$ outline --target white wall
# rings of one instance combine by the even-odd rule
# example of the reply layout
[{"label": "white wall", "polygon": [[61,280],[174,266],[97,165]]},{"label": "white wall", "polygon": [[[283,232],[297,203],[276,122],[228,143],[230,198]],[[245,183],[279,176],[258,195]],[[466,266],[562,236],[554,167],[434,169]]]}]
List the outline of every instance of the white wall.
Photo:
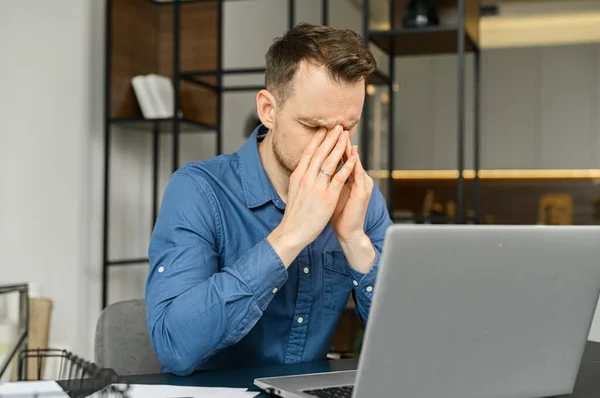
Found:
[{"label": "white wall", "polygon": [[100,121],[95,115],[94,105],[100,105],[101,93],[95,83],[101,80],[101,53],[91,53],[91,29],[96,21],[90,16],[92,2],[60,0],[50,2],[30,0],[11,0],[0,3],[0,47],[3,53],[0,65],[0,264],[1,273],[0,283],[30,281],[41,284],[43,293],[54,300],[53,324],[51,333],[52,341],[64,343],[78,351],[84,350],[84,341],[80,338],[82,321],[89,310],[81,300],[83,288],[80,283],[81,273],[91,246],[83,220],[88,210],[88,187],[95,182],[87,180],[91,137],[100,131],[92,125]]},{"label": "white wall", "polygon": [[[3,50],[3,58],[0,62],[0,266],[0,283],[28,281],[39,282],[43,287],[43,293],[54,300],[55,307],[50,342],[55,346],[66,346],[91,358],[94,327],[100,309],[101,289],[101,252],[103,128],[102,124],[104,45],[104,2],[93,0],[5,0],[0,3],[0,46]],[[113,135],[111,165],[111,257],[146,257],[151,225],[151,136],[147,133],[114,128]],[[284,2],[278,0],[262,0],[250,2],[230,2],[225,4],[225,67],[263,66],[265,52],[273,37],[285,31],[287,18]],[[249,113],[254,111],[254,95],[250,93],[231,93],[224,96],[224,151],[235,151],[245,141],[242,128]],[[143,296],[147,265],[111,269],[110,301]],[[214,135],[183,135],[181,163],[213,156]],[[360,30],[360,16],[357,10],[345,7],[345,0],[334,0],[330,14],[332,25]],[[166,134],[161,140],[161,193],[170,175],[170,138]],[[298,20],[319,22],[318,0],[304,0],[298,4]],[[444,63],[432,67],[436,76],[445,73]],[[449,83],[444,83],[444,98],[449,97]],[[596,325],[595,338],[600,341],[600,327]],[[403,63],[405,76],[411,66]],[[409,85],[412,79],[405,78],[405,84]],[[424,85],[423,77],[415,76]],[[424,106],[431,106],[424,97]],[[254,39],[240,41],[241,37]]]},{"label": "white wall", "polygon": [[[492,50],[482,52],[481,60],[481,167],[487,169],[573,169],[600,168],[600,44]],[[457,77],[456,55],[398,58],[397,73],[400,84],[396,109],[396,148],[395,169],[456,169],[457,111],[456,107]],[[473,57],[468,55],[466,66],[466,168],[472,167],[473,104]]]}]

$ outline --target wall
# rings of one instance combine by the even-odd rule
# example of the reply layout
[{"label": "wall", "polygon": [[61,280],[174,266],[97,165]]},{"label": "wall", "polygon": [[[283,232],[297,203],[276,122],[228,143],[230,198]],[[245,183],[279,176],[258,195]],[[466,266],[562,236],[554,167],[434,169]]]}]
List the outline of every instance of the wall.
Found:
[{"label": "wall", "polygon": [[[0,68],[1,93],[0,100],[0,259],[1,274],[0,283],[35,282],[42,286],[42,293],[54,300],[52,340],[81,351],[83,347],[80,325],[85,313],[89,311],[82,301],[81,271],[85,255],[90,245],[82,220],[87,211],[87,187],[94,183],[86,178],[90,137],[94,129],[91,124],[100,120],[93,116],[92,107],[97,98],[94,85],[101,73],[101,53],[90,54],[90,2],[62,0],[47,2],[31,0],[8,0],[0,4],[0,47],[3,53]],[[95,59],[99,60],[99,66],[94,65]]]},{"label": "wall", "polygon": [[[481,57],[481,167],[489,169],[566,169],[600,168],[600,44],[582,45],[508,49],[484,51]],[[399,169],[456,169],[456,85],[457,77],[456,56],[444,55],[431,57],[398,58],[397,66],[400,88],[396,105],[396,127],[397,131],[395,167]],[[466,168],[472,167],[473,104],[473,57],[468,55],[466,65]]]},{"label": "wall", "polygon": [[[101,288],[101,253],[103,129],[102,122],[104,47],[104,2],[93,0],[56,0],[49,2],[30,0],[6,0],[0,3],[0,46],[3,50],[3,59],[0,63],[1,92],[0,99],[0,268],[0,283],[34,281],[42,285],[43,293],[54,300],[55,308],[51,333],[52,346],[67,346],[88,357],[93,355],[93,333],[100,308]],[[147,133],[114,128],[111,150],[111,257],[145,257],[151,229],[151,138]],[[285,32],[287,11],[280,0],[262,0],[249,2],[230,2],[225,4],[225,67],[261,66],[265,52],[273,37]],[[224,148],[226,152],[235,151],[245,139],[242,128],[249,113],[253,111],[253,93],[225,95]],[[147,265],[113,268],[110,272],[110,301],[142,297]],[[182,136],[181,163],[213,156],[214,136],[210,134]],[[360,16],[357,10],[345,7],[345,0],[332,0],[332,25],[360,29]],[[170,175],[170,141],[167,133],[161,140],[161,193]],[[298,19],[319,22],[318,0],[302,0],[297,11]],[[596,329],[596,336],[600,341],[600,330]],[[254,39],[240,41],[240,36]],[[445,72],[441,65],[436,72]]]}]

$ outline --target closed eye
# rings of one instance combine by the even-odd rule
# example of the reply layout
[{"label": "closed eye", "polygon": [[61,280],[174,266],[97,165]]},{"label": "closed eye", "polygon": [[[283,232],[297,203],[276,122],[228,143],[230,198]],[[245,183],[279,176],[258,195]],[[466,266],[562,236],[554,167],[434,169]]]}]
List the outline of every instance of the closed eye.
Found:
[{"label": "closed eye", "polygon": [[312,131],[318,131],[320,128],[320,126],[310,126],[303,124],[302,124],[304,128],[305,128]]}]

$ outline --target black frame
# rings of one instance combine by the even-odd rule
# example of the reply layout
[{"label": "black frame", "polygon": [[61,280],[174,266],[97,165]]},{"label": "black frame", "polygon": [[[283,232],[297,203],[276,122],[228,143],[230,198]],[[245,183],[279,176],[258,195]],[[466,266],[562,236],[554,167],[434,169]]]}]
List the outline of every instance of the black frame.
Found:
[{"label": "black frame", "polygon": [[[108,243],[109,239],[110,183],[110,161],[112,125],[131,124],[143,122],[146,127],[150,126],[153,136],[153,151],[152,226],[158,214],[159,137],[162,124],[170,124],[173,143],[172,154],[172,169],[174,173],[179,167],[179,144],[182,124],[212,130],[216,135],[216,154],[222,153],[222,140],[221,133],[223,92],[261,90],[262,86],[249,85],[245,86],[223,87],[223,75],[265,73],[265,68],[243,68],[227,69],[223,68],[222,42],[223,38],[223,3],[230,0],[175,0],[166,3],[150,0],[161,6],[172,6],[174,11],[173,26],[173,81],[175,96],[173,118],[148,120],[122,118],[110,119],[110,92],[112,25],[112,0],[106,0],[105,84],[104,121],[104,188],[103,211],[102,286],[102,309],[108,305],[108,274],[110,267],[148,263],[148,258],[139,258],[110,260]],[[217,44],[217,70],[180,71],[180,9],[189,3],[218,1]],[[474,221],[479,222],[480,217],[479,172],[480,117],[479,113],[480,93],[480,70],[479,47],[474,43],[465,43],[465,33],[464,14],[465,0],[457,0],[459,5],[458,54],[458,76],[459,82],[458,105],[459,118],[458,135],[458,170],[459,174],[457,189],[458,214],[455,220],[443,220],[447,222],[455,221],[462,224],[467,221],[464,212],[464,111],[465,107],[464,78],[466,44],[470,45],[475,54],[475,119],[474,156],[475,179],[473,183]],[[180,84],[182,80],[206,87],[216,92],[217,98],[217,119],[215,126],[178,117],[177,112],[180,106]],[[378,71],[373,75],[369,84],[386,85],[389,93],[388,128],[388,196],[387,200],[389,213],[393,218],[393,202],[394,194],[392,173],[394,162],[394,104],[395,56],[390,51],[388,64],[390,77]],[[369,137],[368,132],[369,110],[368,101],[365,101],[362,120],[361,148],[363,163],[367,169],[369,165]],[[370,0],[363,0],[363,37],[367,45],[373,41],[373,36],[382,32],[370,30],[369,23],[370,9]],[[321,23],[326,26],[329,22],[329,0],[321,0]],[[288,29],[295,25],[295,0],[288,0]],[[419,31],[405,32],[391,30],[384,33],[391,36],[392,46],[395,35],[410,34],[419,34]],[[202,76],[216,76],[217,82],[215,86],[198,79]],[[395,7],[395,0],[390,0],[390,21],[394,21]],[[432,220],[414,216],[410,221],[417,222],[426,222]]]},{"label": "black frame", "polygon": [[[457,28],[457,60],[458,68],[457,118],[458,122],[457,139],[457,216],[437,218],[417,216],[406,218],[394,218],[394,186],[392,174],[394,167],[394,98],[395,62],[396,56],[393,51],[395,39],[405,35],[417,35],[448,31],[446,27],[404,30],[394,28],[396,9],[395,0],[389,0],[389,18],[391,29],[386,32],[371,30],[369,24],[370,18],[370,0],[363,0],[363,37],[367,45],[373,42],[374,36],[384,34],[389,37],[391,44],[388,49],[378,46],[389,56],[389,78],[387,82],[389,95],[388,110],[388,156],[387,201],[389,214],[396,221],[408,221],[420,223],[429,222],[455,222],[459,224],[464,224],[469,222],[480,223],[481,218],[480,189],[480,93],[481,89],[480,72],[480,50],[478,44],[471,40],[467,41],[465,21],[465,0],[457,0],[458,17]],[[474,54],[474,135],[473,156],[474,178],[472,187],[474,213],[473,217],[467,217],[465,213],[465,183],[464,179],[465,161],[464,145],[465,141],[465,111],[466,107],[465,90],[465,60],[467,48],[471,49]],[[369,166],[369,135],[364,133],[367,129],[369,118],[369,112],[368,101],[365,101],[365,106],[363,111],[361,145],[363,151],[361,155],[364,164]]]}]

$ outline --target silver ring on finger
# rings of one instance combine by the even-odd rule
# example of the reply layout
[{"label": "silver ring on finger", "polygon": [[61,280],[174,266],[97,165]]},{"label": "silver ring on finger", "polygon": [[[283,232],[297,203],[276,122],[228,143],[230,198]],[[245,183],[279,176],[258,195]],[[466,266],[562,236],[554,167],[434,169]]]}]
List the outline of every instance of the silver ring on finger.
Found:
[{"label": "silver ring on finger", "polygon": [[333,176],[332,175],[331,173],[323,169],[322,169],[319,171],[329,177]]}]

